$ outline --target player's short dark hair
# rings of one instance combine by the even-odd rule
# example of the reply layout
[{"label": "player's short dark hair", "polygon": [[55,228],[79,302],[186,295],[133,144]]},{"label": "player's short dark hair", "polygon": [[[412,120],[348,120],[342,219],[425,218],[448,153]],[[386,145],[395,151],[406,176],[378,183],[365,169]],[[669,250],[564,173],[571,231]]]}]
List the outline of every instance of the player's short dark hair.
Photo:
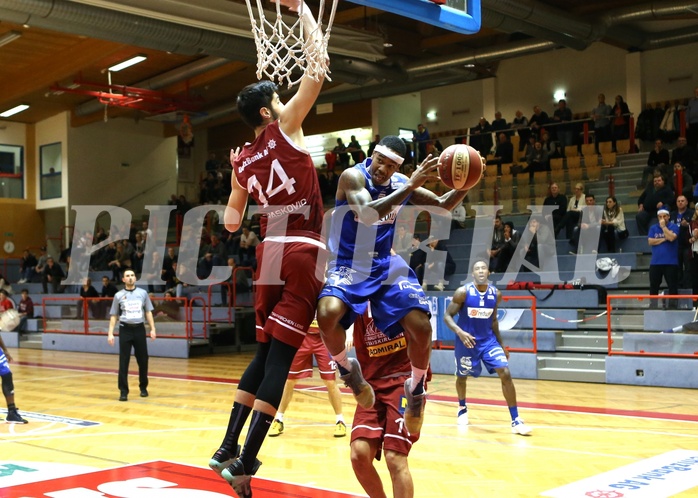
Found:
[{"label": "player's short dark hair", "polygon": [[274,94],[278,92],[278,88],[276,84],[267,80],[264,80],[248,85],[239,92],[236,103],[238,112],[245,123],[254,129],[263,123],[262,117],[259,112],[261,108],[265,107],[270,108]]},{"label": "player's short dark hair", "polygon": [[405,144],[402,139],[397,136],[391,135],[384,137],[380,140],[379,144],[387,147],[395,152],[402,157],[406,157],[405,156],[407,149]]},{"label": "player's short dark hair", "polygon": [[474,266],[479,263],[484,263],[488,268],[489,270],[489,263],[483,258],[476,258],[476,260],[472,263],[471,267],[471,271],[475,270],[474,269]]}]

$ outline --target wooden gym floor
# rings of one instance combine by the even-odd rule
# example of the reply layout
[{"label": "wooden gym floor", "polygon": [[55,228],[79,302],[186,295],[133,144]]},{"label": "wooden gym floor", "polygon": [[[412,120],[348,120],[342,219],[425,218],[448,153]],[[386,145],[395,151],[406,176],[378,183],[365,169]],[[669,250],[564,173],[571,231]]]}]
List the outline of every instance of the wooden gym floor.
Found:
[{"label": "wooden gym floor", "polygon": [[[430,385],[424,430],[409,459],[417,497],[500,497],[577,496],[569,493],[543,494],[556,488],[621,468],[617,481],[636,477],[633,465],[680,449],[679,456],[694,454],[698,463],[698,397],[690,390],[540,381],[515,380],[521,415],[534,430],[531,438],[511,434],[509,418],[498,379],[478,379],[469,381],[470,427],[457,428],[454,380],[451,376],[437,375]],[[0,465],[15,462],[51,462],[105,469],[160,460],[204,468],[223,437],[237,380],[251,358],[251,353],[216,355],[185,360],[158,358],[150,359],[150,398],[138,397],[137,376],[130,376],[131,394],[128,402],[118,402],[117,378],[118,356],[22,349],[11,351],[17,406],[30,422],[26,425],[0,424]],[[286,415],[284,435],[266,440],[259,457],[264,462],[257,477],[364,496],[349,463],[349,438],[332,438],[334,417],[317,375],[313,380],[301,381]],[[679,494],[660,487],[646,495],[621,490],[619,494],[579,494],[583,496],[698,496],[698,469],[682,472]],[[353,397],[343,394],[344,416],[350,424],[354,407]],[[377,463],[389,497],[391,484],[383,461]],[[80,426],[47,416],[87,420],[99,425]],[[131,370],[135,374],[136,363],[132,357]],[[670,463],[673,453],[661,461]]]}]

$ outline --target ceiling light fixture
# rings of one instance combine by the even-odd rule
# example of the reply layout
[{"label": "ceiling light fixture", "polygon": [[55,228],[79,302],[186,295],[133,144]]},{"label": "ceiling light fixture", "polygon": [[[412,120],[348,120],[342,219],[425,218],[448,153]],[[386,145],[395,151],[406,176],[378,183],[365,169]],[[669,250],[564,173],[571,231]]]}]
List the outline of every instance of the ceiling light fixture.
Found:
[{"label": "ceiling light fixture", "polygon": [[0,46],[6,45],[7,44],[21,37],[22,33],[18,31],[10,31],[0,36]]},{"label": "ceiling light fixture", "polygon": [[112,66],[108,68],[108,72],[117,72],[134,65],[142,62],[147,59],[147,55],[140,54],[118,64]]},{"label": "ceiling light fixture", "polygon": [[6,118],[21,112],[29,108],[30,106],[26,104],[22,104],[16,106],[1,113],[0,112],[0,117]]}]

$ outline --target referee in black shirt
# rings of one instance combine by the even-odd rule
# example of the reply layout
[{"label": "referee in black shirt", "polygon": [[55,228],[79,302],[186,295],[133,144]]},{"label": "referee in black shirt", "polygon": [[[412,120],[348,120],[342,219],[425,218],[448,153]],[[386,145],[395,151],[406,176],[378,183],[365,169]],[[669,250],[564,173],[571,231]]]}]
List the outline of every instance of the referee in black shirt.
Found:
[{"label": "referee in black shirt", "polygon": [[116,293],[111,308],[108,335],[108,343],[114,346],[114,329],[118,318],[119,321],[119,363],[118,386],[120,393],[119,401],[127,401],[129,389],[128,384],[128,372],[132,346],[139,368],[139,385],[141,397],[148,397],[148,353],[144,320],[147,319],[150,329],[150,336],[153,341],[156,337],[156,331],[152,312],[153,306],[148,293],[144,290],[135,286],[136,277],[133,270],[127,269],[123,275],[124,289]]}]

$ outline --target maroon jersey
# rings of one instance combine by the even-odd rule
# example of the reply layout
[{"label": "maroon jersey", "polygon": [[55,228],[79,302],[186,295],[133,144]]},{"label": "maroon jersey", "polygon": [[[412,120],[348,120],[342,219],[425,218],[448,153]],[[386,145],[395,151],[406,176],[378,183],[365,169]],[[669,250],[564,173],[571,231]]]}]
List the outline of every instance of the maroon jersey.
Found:
[{"label": "maroon jersey", "polygon": [[[278,120],[267,125],[262,133],[251,143],[246,144],[232,166],[238,183],[248,191],[264,214],[260,224],[263,238],[268,228],[276,235],[280,235],[277,230],[273,230],[274,220],[289,216],[286,235],[300,235],[317,234],[321,232],[324,209],[316,171],[308,152],[295,144],[280,130]],[[300,214],[302,209],[307,210],[305,214]]]},{"label": "maroon jersey", "polygon": [[400,384],[404,382],[404,375],[410,375],[411,367],[407,352],[407,346],[406,339],[402,333],[391,339],[381,332],[375,325],[373,319],[364,314],[358,318],[354,324],[353,336],[357,359],[361,365],[364,378],[377,390],[395,384],[395,377],[401,377]]}]

